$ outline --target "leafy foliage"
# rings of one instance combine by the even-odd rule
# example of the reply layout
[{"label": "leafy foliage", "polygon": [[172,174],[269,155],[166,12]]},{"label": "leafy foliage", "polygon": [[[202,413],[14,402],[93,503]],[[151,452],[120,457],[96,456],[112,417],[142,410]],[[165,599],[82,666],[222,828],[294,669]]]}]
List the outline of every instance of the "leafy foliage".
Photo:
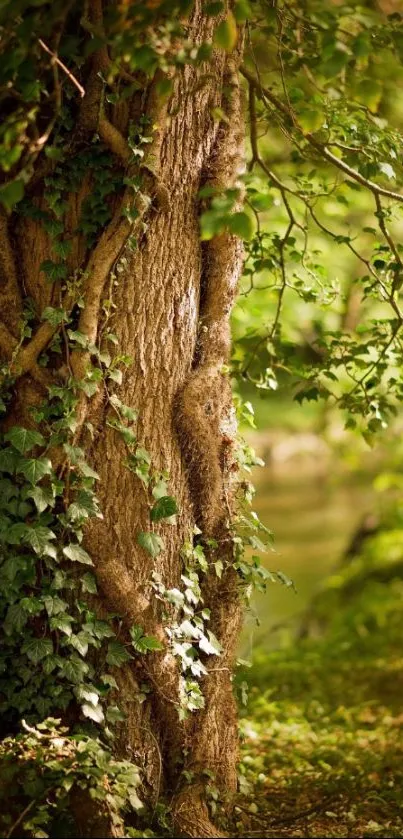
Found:
[{"label": "leafy foliage", "polygon": [[[52,828],[58,831],[63,821],[74,831],[74,823],[71,800],[78,789],[87,791],[99,810],[104,811],[116,825],[121,825],[121,817],[124,811],[141,809],[143,805],[138,795],[140,776],[138,767],[132,762],[114,760],[109,749],[96,738],[83,735],[72,736],[59,719],[48,718],[34,728],[23,722],[23,732],[14,738],[7,738],[0,744],[0,760],[2,783],[0,794],[3,804],[0,822],[2,829],[11,835],[18,827],[26,833],[39,837],[48,837]],[[23,801],[29,801],[25,808],[20,810]]]},{"label": "leafy foliage", "polygon": [[240,779],[241,798],[238,813],[238,831],[242,836],[264,823],[269,836],[290,836],[306,824],[311,836],[402,836],[402,821],[398,790],[401,783],[401,740],[397,734],[400,716],[400,687],[402,676],[400,630],[402,607],[402,544],[401,511],[396,509],[383,524],[380,533],[366,541],[361,552],[336,572],[318,595],[303,620],[307,637],[303,640],[292,639],[284,648],[270,653],[262,649],[256,651],[253,666],[247,675],[250,688],[248,709],[242,712],[241,728],[243,739]]}]

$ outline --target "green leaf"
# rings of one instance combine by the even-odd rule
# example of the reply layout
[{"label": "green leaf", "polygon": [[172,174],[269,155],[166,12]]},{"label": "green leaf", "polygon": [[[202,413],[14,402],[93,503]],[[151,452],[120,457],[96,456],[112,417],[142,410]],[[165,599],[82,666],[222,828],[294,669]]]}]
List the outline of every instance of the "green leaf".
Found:
[{"label": "green leaf", "polygon": [[83,576],[81,580],[81,586],[83,591],[92,594],[97,594],[97,587],[96,580],[94,576],[91,572],[86,572]]},{"label": "green leaf", "polygon": [[43,458],[31,459],[26,459],[22,460],[17,468],[17,471],[25,476],[30,483],[34,485],[38,483],[44,476],[52,473],[52,465],[50,459],[42,457]]},{"label": "green leaf", "polygon": [[40,555],[47,552],[49,545],[49,541],[56,538],[56,534],[48,528],[43,526],[38,526],[34,527],[28,527],[24,535],[24,540],[33,548],[34,552]]},{"label": "green leaf", "polygon": [[131,806],[136,812],[143,809],[144,808],[144,804],[143,803],[138,796],[135,790],[132,790],[129,794],[129,801]]},{"label": "green leaf", "polygon": [[69,640],[70,645],[79,652],[81,656],[85,657],[87,655],[89,646],[89,637],[88,633],[82,631],[76,635],[72,634]]},{"label": "green leaf", "polygon": [[68,329],[67,332],[69,338],[73,343],[77,343],[80,346],[85,349],[88,347],[89,340],[87,335],[76,330]]},{"label": "green leaf", "polygon": [[234,15],[237,22],[240,23],[245,22],[247,19],[252,17],[252,10],[248,0],[236,0],[234,8]]},{"label": "green leaf", "polygon": [[99,480],[99,476],[97,472],[90,467],[86,462],[82,460],[83,461],[80,460],[77,464],[82,474],[86,477],[92,478],[96,480]]},{"label": "green leaf", "polygon": [[71,543],[63,548],[63,554],[69,559],[74,562],[78,562],[82,564],[89,565],[93,565],[93,561],[87,552],[78,544]]},{"label": "green leaf", "polygon": [[275,572],[274,572],[276,576],[281,583],[287,587],[292,588],[295,590],[295,586],[293,581],[284,573],[281,571],[277,571]]},{"label": "green leaf", "polygon": [[27,496],[34,499],[35,504],[37,509],[39,513],[42,513],[48,506],[53,507],[55,502],[54,496],[52,491],[45,487],[40,486],[36,486],[31,489],[27,492]]},{"label": "green leaf", "polygon": [[379,169],[388,179],[392,180],[396,179],[396,175],[395,171],[392,166],[392,165],[386,162],[380,162],[378,165]]},{"label": "green leaf", "polygon": [[219,213],[214,209],[212,210],[208,210],[202,213],[199,220],[200,226],[200,237],[201,241],[209,241],[215,236],[220,234],[224,229],[227,221],[229,217],[228,214]]},{"label": "green leaf", "polygon": [[167,496],[167,484],[165,480],[161,479],[155,485],[152,490],[152,494],[155,499],[159,499],[163,496]]},{"label": "green leaf", "polygon": [[71,624],[74,620],[71,615],[63,614],[58,614],[50,618],[50,626],[51,630],[58,630],[60,631],[69,637],[72,635],[72,631]]},{"label": "green leaf", "polygon": [[11,447],[7,447],[0,451],[0,472],[7,472],[13,474],[15,470],[21,461],[20,457]]},{"label": "green leaf", "polygon": [[137,541],[139,545],[143,548],[150,554],[152,558],[156,558],[161,552],[165,548],[164,543],[162,538],[156,534],[151,532],[140,532],[137,536]]},{"label": "green leaf", "polygon": [[48,321],[52,326],[56,327],[62,323],[68,321],[68,314],[64,309],[60,308],[46,307],[42,313],[42,321]]},{"label": "green leaf", "polygon": [[52,283],[60,280],[64,280],[67,275],[67,265],[62,263],[53,261],[48,259],[42,262],[40,266],[40,270],[45,274],[48,281]]},{"label": "green leaf", "polygon": [[12,210],[15,205],[20,201],[21,201],[24,195],[24,184],[22,180],[14,180],[0,188],[0,201],[7,210]]},{"label": "green leaf", "polygon": [[380,81],[373,79],[363,79],[358,84],[355,92],[355,96],[358,102],[366,106],[374,113],[377,111],[382,97],[383,89],[382,83]]},{"label": "green leaf", "polygon": [[323,75],[327,78],[331,78],[339,74],[343,70],[349,59],[349,55],[346,50],[338,47],[336,47],[330,57],[322,63],[321,68]]},{"label": "green leaf", "polygon": [[106,709],[106,717],[109,722],[113,723],[125,720],[125,714],[120,710],[118,706],[114,705],[115,706],[108,706]]},{"label": "green leaf", "polygon": [[75,695],[80,702],[88,702],[92,705],[97,706],[99,701],[99,694],[95,687],[91,685],[80,684],[75,687],[73,691]]},{"label": "green leaf", "polygon": [[324,122],[324,113],[317,109],[308,108],[300,111],[298,115],[298,120],[305,134],[313,133],[319,130],[322,126]]},{"label": "green leaf", "polygon": [[147,636],[143,634],[143,629],[140,625],[131,626],[130,633],[132,640],[132,645],[136,651],[142,654],[151,651],[158,651],[164,649],[163,645],[155,636]]},{"label": "green leaf", "polygon": [[214,34],[214,43],[226,51],[231,52],[234,48],[237,42],[237,27],[235,18],[231,11],[226,18],[218,26]]},{"label": "green leaf", "polygon": [[53,652],[53,644],[51,639],[47,638],[33,638],[24,642],[21,648],[21,652],[26,654],[29,659],[35,664],[37,664],[44,658],[52,654]]},{"label": "green leaf", "polygon": [[108,378],[112,380],[118,384],[119,385],[121,385],[123,380],[123,375],[121,370],[114,368],[116,369],[109,370],[108,373]]},{"label": "green leaf", "polygon": [[158,521],[164,518],[168,518],[178,512],[178,509],[176,501],[172,496],[163,496],[158,498],[153,507],[150,514],[151,521]]},{"label": "green leaf", "polygon": [[57,596],[45,596],[42,600],[48,615],[50,616],[62,613],[67,609],[68,603]]},{"label": "green leaf", "polygon": [[2,533],[2,539],[11,545],[16,544],[22,544],[25,538],[28,527],[24,522],[17,522],[7,529],[3,535]]},{"label": "green leaf", "polygon": [[242,239],[249,240],[252,238],[254,231],[254,227],[251,217],[245,212],[237,212],[230,216],[228,222],[228,226],[231,231]]},{"label": "green leaf", "polygon": [[[62,674],[66,679],[74,684],[78,684],[83,681],[84,677],[88,673],[89,667],[87,663],[75,653],[72,653],[72,655],[65,659],[62,666],[60,668]],[[72,643],[73,637],[69,640],[70,644]]]},{"label": "green leaf", "polygon": [[222,647],[213,633],[208,629],[208,640],[204,634],[199,641],[199,646],[202,651],[209,655],[219,655],[222,651]]},{"label": "green leaf", "polygon": [[3,625],[4,633],[7,635],[11,635],[14,631],[19,633],[24,627],[27,622],[29,615],[26,609],[19,602],[9,606]]},{"label": "green leaf", "polygon": [[81,707],[82,713],[88,718],[99,724],[103,722],[105,718],[101,705],[96,705],[96,706],[91,703],[84,703]]},{"label": "green leaf", "polygon": [[116,680],[112,675],[108,674],[102,674],[100,677],[101,682],[111,688],[113,688],[117,690],[119,689]]},{"label": "green leaf", "polygon": [[126,649],[120,642],[114,640],[109,642],[108,647],[108,651],[106,657],[106,663],[111,666],[115,666],[119,667],[131,660],[132,656],[128,653]]},{"label": "green leaf", "polygon": [[39,432],[18,426],[14,426],[4,435],[4,439],[10,442],[19,452],[23,454],[27,451],[31,450],[34,446],[38,445],[43,446],[45,443],[45,439]]}]

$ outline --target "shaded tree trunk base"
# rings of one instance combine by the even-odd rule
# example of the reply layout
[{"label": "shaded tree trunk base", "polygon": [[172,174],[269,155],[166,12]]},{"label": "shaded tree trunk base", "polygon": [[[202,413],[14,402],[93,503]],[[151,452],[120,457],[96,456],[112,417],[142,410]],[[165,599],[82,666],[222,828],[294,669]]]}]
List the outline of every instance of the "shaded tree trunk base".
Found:
[{"label": "shaded tree trunk base", "polygon": [[218,829],[211,821],[207,805],[205,801],[205,791],[203,785],[199,784],[192,784],[181,791],[174,800],[172,811],[172,817],[175,834],[190,839],[214,839],[215,836],[218,839],[224,838],[227,834]]}]

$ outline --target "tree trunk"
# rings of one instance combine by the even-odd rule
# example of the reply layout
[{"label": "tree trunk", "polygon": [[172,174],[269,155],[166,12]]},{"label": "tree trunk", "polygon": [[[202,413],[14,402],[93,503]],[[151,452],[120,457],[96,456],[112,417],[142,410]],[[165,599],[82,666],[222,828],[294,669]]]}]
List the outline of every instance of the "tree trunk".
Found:
[{"label": "tree trunk", "polygon": [[[92,399],[81,397],[75,443],[85,447],[89,461],[100,477],[98,493],[104,520],[94,519],[85,531],[85,545],[94,562],[101,597],[96,608],[115,612],[123,619],[123,639],[134,623],[163,642],[164,651],[147,654],[115,671],[120,690],[116,699],[127,718],[120,726],[118,752],[142,765],[152,804],[163,792],[170,797],[176,829],[188,836],[216,836],[205,802],[205,770],[210,769],[221,792],[232,794],[236,789],[237,725],[231,678],[241,615],[235,573],[230,567],[231,545],[229,525],[234,499],[234,424],[229,382],[221,367],[227,362],[230,345],[229,318],[242,263],[240,242],[226,231],[208,242],[200,243],[198,191],[205,184],[222,191],[234,185],[242,162],[242,117],[237,68],[241,52],[241,33],[234,53],[217,50],[207,65],[185,66],[175,77],[169,99],[163,101],[149,84],[147,97],[134,95],[129,104],[110,106],[105,119],[99,119],[101,92],[97,73],[103,59],[101,49],[89,62],[75,149],[97,129],[106,146],[116,154],[117,172],[125,157],[119,143],[128,130],[129,116],[147,116],[154,124],[152,163],[143,167],[143,178],[152,203],[137,201],[136,249],[125,248],[131,226],[120,213],[126,197],[117,190],[114,217],[89,251],[76,229],[85,199],[91,192],[91,179],[87,177],[69,197],[66,224],[73,245],[67,260],[70,275],[84,269],[84,304],[78,328],[94,342],[101,343],[105,317],[102,307],[117,259],[121,269],[112,287],[114,308],[111,322],[118,339],[118,353],[133,359],[115,393],[123,403],[139,411],[137,441],[150,453],[153,472],[168,473],[169,494],[175,497],[179,510],[175,523],[150,523],[150,491],[126,465],[127,451],[122,437],[107,422],[114,416],[103,385]],[[178,611],[158,600],[151,582],[154,571],[167,589],[183,589],[181,551],[186,540],[192,542],[195,524],[200,530],[209,565],[202,581],[203,607],[212,610],[209,626],[224,650],[220,656],[201,656],[208,672],[200,682],[206,705],[180,721],[180,668],[168,642],[166,629]],[[44,282],[40,265],[52,256],[51,241],[40,220],[13,215],[7,224],[3,218],[1,329],[16,348],[23,299],[30,295],[38,312],[61,303],[55,285]],[[18,383],[5,429],[17,421],[33,425],[27,407],[42,400],[48,383],[56,380],[61,371],[37,366],[38,353],[46,348],[56,330],[43,322],[32,339],[25,341],[13,361]],[[189,40],[198,43],[211,40],[217,21],[203,14],[201,0],[186,23]],[[138,533],[151,530],[163,537],[165,548],[154,560],[137,542]],[[46,191],[39,167],[32,181],[31,198],[39,210],[47,206]],[[63,360],[79,379],[90,362],[89,354],[73,352]],[[144,681],[152,688],[142,705],[136,698]],[[225,569],[220,579],[215,572],[214,562],[222,559]],[[100,835],[96,828],[85,826],[86,835]],[[93,3],[94,20],[100,9]],[[67,290],[62,304],[68,309]]]}]

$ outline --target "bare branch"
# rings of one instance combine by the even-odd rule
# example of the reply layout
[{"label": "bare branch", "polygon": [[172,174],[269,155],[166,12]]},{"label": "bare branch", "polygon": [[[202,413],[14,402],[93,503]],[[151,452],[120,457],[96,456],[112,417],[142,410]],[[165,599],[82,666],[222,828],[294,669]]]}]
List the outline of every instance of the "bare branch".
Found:
[{"label": "bare branch", "polygon": [[63,71],[80,92],[81,97],[85,97],[85,90],[75,77],[63,62],[59,58],[46,44],[41,38],[38,38],[38,42],[44,51],[51,56],[53,62],[55,62]]}]

